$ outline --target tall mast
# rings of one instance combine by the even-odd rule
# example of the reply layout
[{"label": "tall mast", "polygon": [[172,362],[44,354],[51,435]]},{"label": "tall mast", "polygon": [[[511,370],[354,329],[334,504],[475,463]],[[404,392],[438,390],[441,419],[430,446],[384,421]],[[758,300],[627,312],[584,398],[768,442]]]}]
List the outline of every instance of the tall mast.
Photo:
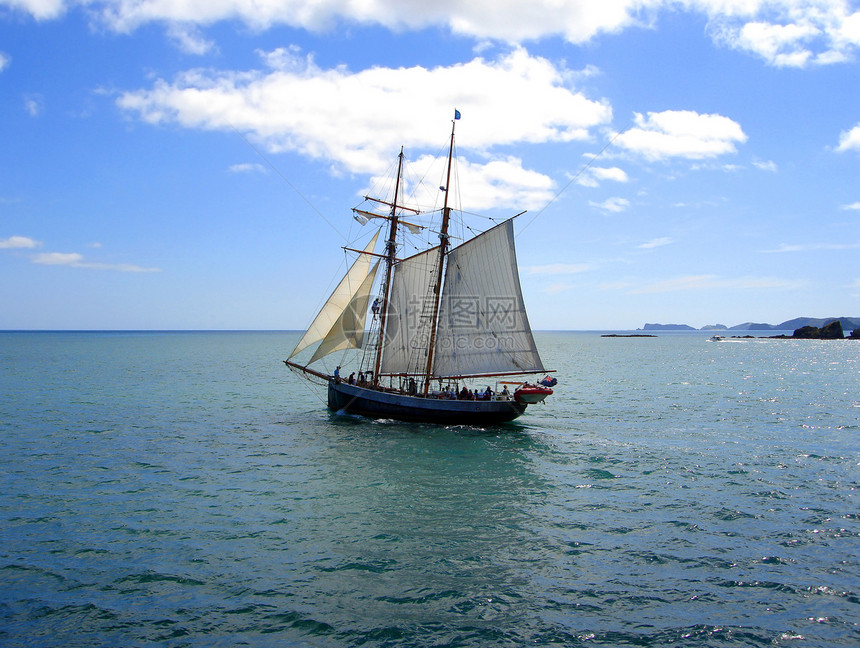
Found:
[{"label": "tall mast", "polygon": [[402,146],[398,159],[398,169],[395,186],[394,200],[391,206],[389,237],[386,244],[385,274],[382,293],[383,299],[383,307],[381,311],[379,333],[373,377],[373,386],[379,385],[379,373],[382,357],[386,326],[392,270],[396,259],[396,237],[398,221],[397,211],[398,207],[399,190],[401,181],[404,157]]},{"label": "tall mast", "polygon": [[455,118],[452,122],[452,129],[450,141],[444,201],[442,222],[440,233],[439,259],[433,297],[434,301],[427,364],[425,373],[423,390],[425,395],[428,393],[431,379],[438,320],[441,298],[441,291],[445,259],[449,245],[448,238],[448,230],[450,218],[449,196],[454,140],[454,132],[457,118],[459,114],[455,112]]}]

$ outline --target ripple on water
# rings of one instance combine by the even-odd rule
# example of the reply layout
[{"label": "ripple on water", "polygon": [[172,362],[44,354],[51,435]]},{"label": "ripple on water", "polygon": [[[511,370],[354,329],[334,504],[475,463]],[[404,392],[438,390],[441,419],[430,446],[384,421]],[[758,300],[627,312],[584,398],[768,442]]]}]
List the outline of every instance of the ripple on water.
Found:
[{"label": "ripple on water", "polygon": [[[551,402],[503,428],[417,426],[328,415],[316,396],[276,365],[276,351],[295,343],[294,334],[51,334],[11,337],[0,332],[0,378],[0,392],[14,395],[15,407],[0,401],[0,529],[0,643],[9,647],[74,646],[466,646],[802,646],[853,647],[860,641],[856,435],[860,422],[856,393],[856,362],[845,348],[762,343],[711,345],[694,336],[659,337],[639,346],[586,334],[545,334],[538,342],[561,381]],[[50,357],[50,372],[23,358]]]}]

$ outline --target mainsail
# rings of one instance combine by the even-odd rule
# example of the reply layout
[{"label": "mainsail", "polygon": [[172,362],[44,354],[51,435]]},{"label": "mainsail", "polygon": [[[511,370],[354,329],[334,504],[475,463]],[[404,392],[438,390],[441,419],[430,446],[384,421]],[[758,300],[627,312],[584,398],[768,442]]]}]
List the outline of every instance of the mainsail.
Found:
[{"label": "mainsail", "polygon": [[[543,372],[544,368],[536,347],[527,317],[519,280],[514,242],[512,220],[508,220],[448,252],[435,341],[432,376],[441,377],[493,374]],[[388,325],[380,371],[384,374],[423,374],[426,368],[432,321],[433,291],[438,265],[438,246],[398,262],[395,267],[387,313]]]},{"label": "mainsail", "polygon": [[510,219],[455,248],[448,255],[436,339],[432,372],[436,377],[544,371],[530,328],[519,281],[513,233],[513,223]]},{"label": "mainsail", "polygon": [[432,281],[438,270],[439,247],[436,246],[398,262],[394,270],[386,317],[387,325],[380,371],[384,374],[418,374],[423,372],[426,365],[431,323],[430,312],[432,293]]},{"label": "mainsail", "polygon": [[[319,348],[310,362],[315,361],[328,353],[347,348],[359,348],[363,340],[364,324],[369,296],[378,263],[370,270],[372,252],[375,246],[379,233],[378,231],[350,268],[324,305],[289,357],[292,358],[309,346],[322,340],[323,344],[328,350],[321,354]],[[363,298],[364,308],[359,312],[357,307]],[[363,289],[367,293],[362,297]]]}]

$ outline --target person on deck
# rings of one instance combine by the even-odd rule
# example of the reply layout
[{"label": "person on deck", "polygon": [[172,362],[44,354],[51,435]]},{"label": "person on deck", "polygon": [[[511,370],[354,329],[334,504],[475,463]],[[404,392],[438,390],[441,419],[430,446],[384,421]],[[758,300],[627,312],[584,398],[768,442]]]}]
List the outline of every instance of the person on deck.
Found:
[{"label": "person on deck", "polygon": [[349,377],[348,382],[348,384],[353,385],[355,384],[355,372],[352,372]]},{"label": "person on deck", "polygon": [[337,366],[334,371],[333,377],[334,377],[335,382],[340,382],[340,366]]}]

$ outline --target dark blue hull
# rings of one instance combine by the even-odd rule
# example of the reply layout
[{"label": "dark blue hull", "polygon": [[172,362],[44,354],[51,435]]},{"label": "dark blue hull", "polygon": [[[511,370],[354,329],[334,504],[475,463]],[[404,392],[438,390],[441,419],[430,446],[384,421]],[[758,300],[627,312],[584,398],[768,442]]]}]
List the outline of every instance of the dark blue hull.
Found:
[{"label": "dark blue hull", "polygon": [[341,382],[330,381],[328,385],[328,408],[334,411],[342,411],[374,418],[386,418],[406,421],[445,424],[463,424],[483,426],[507,422],[515,419],[524,413],[527,405],[518,403],[512,400],[455,400],[420,397],[369,389]]}]

